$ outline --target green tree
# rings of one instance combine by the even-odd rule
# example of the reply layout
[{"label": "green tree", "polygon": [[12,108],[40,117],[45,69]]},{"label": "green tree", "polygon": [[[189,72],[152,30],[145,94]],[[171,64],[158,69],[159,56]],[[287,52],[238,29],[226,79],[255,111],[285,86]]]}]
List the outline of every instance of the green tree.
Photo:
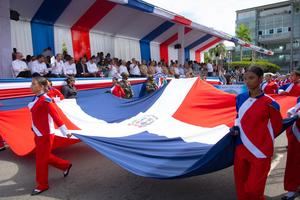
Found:
[{"label": "green tree", "polygon": [[[241,24],[237,27],[236,32],[236,37],[246,42],[250,42],[252,41],[251,38],[251,31],[248,26],[244,25],[246,24]],[[240,61],[242,61],[243,55],[243,48],[240,44]]]},{"label": "green tree", "polygon": [[213,61],[215,60],[217,65],[219,61],[219,60],[223,60],[226,55],[226,48],[224,44],[225,43],[221,43],[217,44],[214,48],[209,49],[209,54]]}]

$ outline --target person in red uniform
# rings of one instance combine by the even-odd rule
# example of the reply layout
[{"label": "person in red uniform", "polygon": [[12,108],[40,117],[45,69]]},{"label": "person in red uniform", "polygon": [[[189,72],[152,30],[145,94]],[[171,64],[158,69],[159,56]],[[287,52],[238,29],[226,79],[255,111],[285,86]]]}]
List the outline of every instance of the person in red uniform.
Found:
[{"label": "person in red uniform", "polygon": [[51,165],[63,171],[63,175],[67,176],[72,165],[69,161],[59,158],[52,154],[51,149],[54,137],[54,135],[52,131],[54,127],[53,122],[57,125],[64,136],[71,137],[71,135],[68,131],[66,127],[61,119],[51,98],[46,94],[48,86],[47,78],[42,77],[35,77],[32,79],[32,83],[31,87],[32,91],[36,96],[34,100],[28,106],[31,112],[32,118],[32,129],[35,134],[35,142],[36,146],[35,150],[36,158],[36,180],[37,184],[36,188],[32,191],[31,195],[35,195],[39,194],[43,192],[49,188],[48,181],[48,165]]},{"label": "person in red uniform", "polygon": [[47,82],[48,80],[48,90],[47,95],[51,98],[57,100],[63,100],[64,98],[63,94],[57,89],[54,87],[53,86],[52,81],[48,79]]},{"label": "person in red uniform", "polygon": [[266,75],[265,73],[265,82],[262,83],[262,91],[266,94],[276,94],[278,89],[278,86],[276,82],[272,80],[272,75],[271,73],[267,73]]},{"label": "person in red uniform", "polygon": [[238,135],[234,161],[234,173],[237,195],[237,200],[265,200],[264,191],[268,173],[270,169],[272,156],[274,149],[274,138],[280,133],[282,126],[282,117],[279,110],[279,104],[275,102],[272,98],[263,93],[260,86],[263,80],[263,71],[260,67],[252,66],[245,74],[245,78],[244,80],[249,92],[243,93],[237,96],[236,102],[237,112],[237,117],[234,129],[234,135]]},{"label": "person in red uniform", "polygon": [[291,117],[295,116],[298,118],[296,122],[290,127],[288,128],[286,132],[288,141],[288,147],[287,158],[285,174],[284,181],[284,189],[289,192],[287,192],[283,198],[282,196],[282,200],[294,200],[300,191],[300,117],[299,119],[300,113],[300,96],[297,101],[297,105],[291,109],[289,110],[288,115]]},{"label": "person in red uniform", "polygon": [[112,87],[110,92],[115,96],[122,98],[126,97],[125,96],[125,93],[123,89],[120,85],[118,81],[118,79],[119,78],[115,77],[111,80],[113,80],[113,87]]},{"label": "person in red uniform", "polygon": [[6,148],[4,142],[4,141],[1,135],[0,136],[0,151],[4,151]]},{"label": "person in red uniform", "polygon": [[292,73],[290,77],[291,82],[280,87],[278,91],[279,94],[282,95],[294,96],[299,97],[300,95],[300,67],[293,72]]}]

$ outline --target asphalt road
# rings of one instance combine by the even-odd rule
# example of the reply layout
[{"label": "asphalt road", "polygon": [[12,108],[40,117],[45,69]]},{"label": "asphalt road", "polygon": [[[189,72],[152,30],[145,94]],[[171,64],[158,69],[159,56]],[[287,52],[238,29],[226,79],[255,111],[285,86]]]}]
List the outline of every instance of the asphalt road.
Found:
[{"label": "asphalt road", "polygon": [[[176,180],[155,180],[136,176],[124,170],[90,148],[82,143],[80,143],[67,148],[56,150],[55,154],[72,161],[73,167],[68,177],[64,179],[62,172],[50,167],[49,177],[50,189],[39,196],[33,197],[29,195],[35,184],[35,173],[34,156],[20,157],[13,154],[9,149],[0,153],[0,199],[17,200],[22,199],[39,199],[48,200],[61,199],[65,200],[69,199],[82,200],[96,199],[107,200],[198,200],[232,200],[236,199],[233,177],[233,168],[231,167],[214,173],[186,179]],[[272,164],[272,169],[269,176],[266,188],[265,194],[268,200],[279,200],[284,193],[283,186],[283,180],[286,157],[286,141],[284,133],[276,141],[276,152]],[[296,200],[300,200],[299,196]]]}]

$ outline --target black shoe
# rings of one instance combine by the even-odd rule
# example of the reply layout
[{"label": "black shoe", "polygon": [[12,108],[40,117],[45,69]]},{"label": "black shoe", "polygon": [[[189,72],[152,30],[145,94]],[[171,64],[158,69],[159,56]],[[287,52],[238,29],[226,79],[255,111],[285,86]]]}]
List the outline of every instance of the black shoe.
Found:
[{"label": "black shoe", "polygon": [[31,194],[31,196],[39,195],[40,194],[47,190],[47,189],[44,190],[34,189]]},{"label": "black shoe", "polygon": [[68,168],[68,169],[63,172],[64,177],[67,177],[72,166],[72,164],[70,164]]},{"label": "black shoe", "polygon": [[6,150],[6,147],[5,146],[0,148],[0,152]]}]

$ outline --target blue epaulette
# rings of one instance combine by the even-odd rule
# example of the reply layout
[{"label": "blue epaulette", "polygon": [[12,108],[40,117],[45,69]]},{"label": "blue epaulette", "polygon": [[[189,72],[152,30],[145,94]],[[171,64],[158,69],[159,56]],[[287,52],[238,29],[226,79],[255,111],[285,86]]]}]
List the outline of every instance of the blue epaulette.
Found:
[{"label": "blue epaulette", "polygon": [[46,96],[45,101],[49,103],[52,102],[52,99],[47,97]]}]

